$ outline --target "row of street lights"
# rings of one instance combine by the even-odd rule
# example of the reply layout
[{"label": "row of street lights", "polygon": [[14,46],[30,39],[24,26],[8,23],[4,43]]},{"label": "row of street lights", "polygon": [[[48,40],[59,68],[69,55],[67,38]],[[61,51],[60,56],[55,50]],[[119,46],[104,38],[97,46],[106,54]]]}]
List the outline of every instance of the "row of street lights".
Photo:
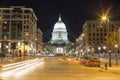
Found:
[{"label": "row of street lights", "polygon": [[[105,23],[107,28],[107,34],[108,40],[107,41],[107,45],[103,47],[104,51],[106,51],[108,54],[108,63],[107,61],[107,57],[105,57],[106,59],[106,64],[110,64],[109,65],[110,68],[112,66],[111,59],[111,54],[112,50],[111,49],[110,36],[110,24],[109,17],[106,16],[106,15],[102,15],[104,16],[101,16],[101,21]],[[116,53],[116,65],[118,65],[118,46],[120,46],[116,44],[114,47],[115,47],[116,51],[117,52],[113,51]],[[83,43],[84,44],[85,42],[84,41],[85,35],[86,34],[82,33]],[[98,47],[99,53],[100,53],[102,47]],[[82,45],[83,47],[87,45],[83,45]],[[91,50],[86,50],[87,52]],[[118,36],[120,39],[120,35]],[[119,33],[120,34],[120,30]],[[119,40],[118,39],[118,41],[119,41]],[[118,43],[119,45],[119,42]],[[83,51],[83,50],[82,49],[82,51]],[[100,55],[99,56],[100,58]]]},{"label": "row of street lights", "polygon": [[[103,16],[102,19],[102,21],[106,21],[107,22],[108,32],[108,48],[109,60],[109,67],[111,67],[112,66],[111,61],[111,51],[110,38],[110,24],[109,26],[110,23],[109,18],[107,16]],[[119,35],[118,38],[118,40],[116,40],[116,43],[114,47],[116,48],[116,53],[115,51],[116,55],[116,65],[118,65],[118,47],[117,43],[120,45],[119,42],[120,34],[119,36],[120,32],[120,30],[119,30],[115,32],[119,32],[118,35]],[[120,29],[120,28],[116,28],[119,29]],[[116,36],[117,38],[117,33]],[[117,41],[118,41],[118,42],[117,42]]]}]

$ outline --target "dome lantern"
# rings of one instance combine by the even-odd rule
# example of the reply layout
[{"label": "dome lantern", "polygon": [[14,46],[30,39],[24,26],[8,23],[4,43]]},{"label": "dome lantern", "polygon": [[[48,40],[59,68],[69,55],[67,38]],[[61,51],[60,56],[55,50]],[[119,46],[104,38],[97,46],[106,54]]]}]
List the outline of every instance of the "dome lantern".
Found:
[{"label": "dome lantern", "polygon": [[59,14],[59,20],[57,21],[62,22],[61,18],[61,14]]},{"label": "dome lantern", "polygon": [[65,25],[62,21],[61,19],[61,15],[59,15],[58,22],[55,23],[54,28],[55,29],[65,29],[66,31],[66,26]]}]

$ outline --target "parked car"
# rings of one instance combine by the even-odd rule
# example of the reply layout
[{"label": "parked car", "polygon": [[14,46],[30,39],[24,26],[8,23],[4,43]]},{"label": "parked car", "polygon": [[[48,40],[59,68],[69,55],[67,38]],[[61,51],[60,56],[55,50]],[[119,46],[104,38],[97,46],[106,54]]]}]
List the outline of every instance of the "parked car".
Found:
[{"label": "parked car", "polygon": [[80,59],[80,64],[87,66],[94,67],[100,67],[100,62],[99,58],[88,56],[84,56],[84,57]]},{"label": "parked car", "polygon": [[100,62],[99,58],[93,57],[89,58],[91,59],[86,60],[85,65],[85,66],[96,67],[100,67]]},{"label": "parked car", "polygon": [[76,57],[76,54],[70,54],[69,57],[72,58]]}]

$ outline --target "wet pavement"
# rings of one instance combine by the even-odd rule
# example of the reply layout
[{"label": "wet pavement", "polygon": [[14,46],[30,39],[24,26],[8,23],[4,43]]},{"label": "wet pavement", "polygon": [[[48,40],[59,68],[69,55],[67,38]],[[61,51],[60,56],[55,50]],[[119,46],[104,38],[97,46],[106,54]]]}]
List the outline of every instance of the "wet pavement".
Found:
[{"label": "wet pavement", "polygon": [[[60,57],[45,57],[44,59],[44,63],[43,63],[39,65],[35,66],[37,64],[30,65],[32,67],[29,67],[29,66],[26,68],[22,70],[21,71],[21,72],[23,75],[18,76],[14,76],[17,74],[19,75],[20,73],[20,70],[18,73],[17,71],[10,74],[13,74],[11,75],[6,77],[2,77],[1,75],[1,80],[101,80],[99,79],[106,80],[120,80],[120,75],[119,77],[120,73],[118,72],[107,71],[100,69],[102,68],[92,67],[88,67],[78,64],[77,64],[70,62],[64,61],[64,59]],[[35,68],[30,68],[33,67]]]}]

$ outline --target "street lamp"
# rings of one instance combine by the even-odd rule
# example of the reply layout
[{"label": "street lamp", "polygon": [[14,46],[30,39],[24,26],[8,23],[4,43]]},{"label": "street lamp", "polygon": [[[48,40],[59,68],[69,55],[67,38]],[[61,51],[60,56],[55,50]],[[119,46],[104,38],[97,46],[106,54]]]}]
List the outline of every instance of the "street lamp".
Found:
[{"label": "street lamp", "polygon": [[[21,54],[20,47],[21,43],[19,41],[17,45],[18,53],[17,55],[20,55],[19,56],[21,61]],[[17,60],[18,60],[18,56],[17,56]]]},{"label": "street lamp", "polygon": [[0,41],[0,53],[1,55],[1,50],[2,44]]},{"label": "street lamp", "polygon": [[110,52],[111,54],[110,45],[110,29],[109,22],[109,18],[108,17],[104,15],[104,16],[101,17],[102,21],[105,22],[106,22],[107,26],[108,30],[107,28],[108,34],[107,32],[108,38],[108,49],[109,61],[109,67],[111,67],[112,66],[111,61],[111,56]]},{"label": "street lamp", "polygon": [[38,39],[36,37],[35,41],[36,47],[36,52],[34,53],[34,57],[35,57],[39,50],[38,49]]},{"label": "street lamp", "polygon": [[103,46],[104,53],[103,51],[104,58],[106,58],[106,53],[105,55],[106,50],[106,46]]},{"label": "street lamp", "polygon": [[83,50],[86,50],[85,41],[85,35],[86,34],[82,33],[82,44]]},{"label": "street lamp", "polygon": [[99,53],[99,57],[100,59],[101,47],[98,47]]},{"label": "street lamp", "polygon": [[106,48],[106,46],[103,46],[104,51]]},{"label": "street lamp", "polygon": [[85,34],[83,32],[82,35],[83,45],[84,47],[84,40]]},{"label": "street lamp", "polygon": [[118,65],[118,45],[116,43],[115,47],[116,49],[116,65]]},{"label": "street lamp", "polygon": [[25,40],[28,36],[28,33],[25,33],[24,36],[24,61],[25,59],[26,53],[25,44]]},{"label": "street lamp", "polygon": [[91,55],[88,53],[90,53],[90,49],[88,47],[87,51],[87,55]]},{"label": "street lamp", "polygon": [[102,21],[106,21],[108,18],[108,17],[104,15],[103,17],[102,15]]}]

